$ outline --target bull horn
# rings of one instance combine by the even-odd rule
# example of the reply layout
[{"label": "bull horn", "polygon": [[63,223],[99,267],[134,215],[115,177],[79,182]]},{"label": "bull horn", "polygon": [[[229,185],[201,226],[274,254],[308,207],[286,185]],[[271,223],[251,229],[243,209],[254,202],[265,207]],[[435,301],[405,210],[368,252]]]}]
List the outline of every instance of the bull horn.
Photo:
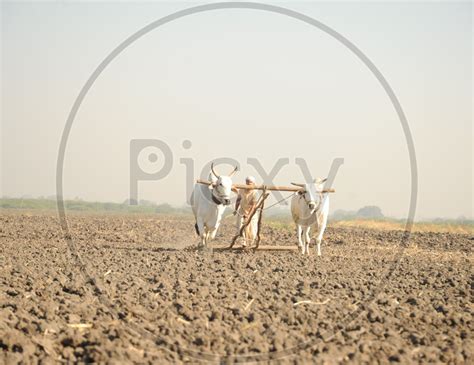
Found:
[{"label": "bull horn", "polygon": [[211,163],[211,171],[214,175],[215,177],[220,178],[220,176],[215,172],[214,167],[214,163]]},{"label": "bull horn", "polygon": [[229,174],[229,177],[231,177],[238,171],[238,167],[236,166],[233,171]]},{"label": "bull horn", "polygon": [[303,188],[306,186],[303,184],[291,182],[292,185],[297,186]]}]

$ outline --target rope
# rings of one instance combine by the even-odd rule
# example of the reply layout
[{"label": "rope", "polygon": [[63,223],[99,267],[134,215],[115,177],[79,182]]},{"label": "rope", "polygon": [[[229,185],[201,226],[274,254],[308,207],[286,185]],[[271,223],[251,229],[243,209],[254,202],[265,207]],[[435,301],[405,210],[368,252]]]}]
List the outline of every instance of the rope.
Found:
[{"label": "rope", "polygon": [[[265,208],[264,209],[260,208],[259,209],[259,210],[263,211],[261,210],[265,211],[281,203],[286,200],[287,200],[297,193],[296,191],[288,196]],[[224,217],[222,218],[225,219],[232,217],[235,217],[235,215],[232,213]],[[242,217],[243,215],[238,212],[237,213],[236,215],[237,215]]]},{"label": "rope", "polygon": [[277,205],[286,200],[290,198],[298,192],[295,192],[290,195],[271,205],[263,209],[264,211],[268,209],[273,207],[273,206]]},{"label": "rope", "polygon": [[[232,213],[229,214],[222,218],[223,220],[231,217],[235,217],[236,216]],[[238,213],[236,214],[240,216],[240,214]]]}]

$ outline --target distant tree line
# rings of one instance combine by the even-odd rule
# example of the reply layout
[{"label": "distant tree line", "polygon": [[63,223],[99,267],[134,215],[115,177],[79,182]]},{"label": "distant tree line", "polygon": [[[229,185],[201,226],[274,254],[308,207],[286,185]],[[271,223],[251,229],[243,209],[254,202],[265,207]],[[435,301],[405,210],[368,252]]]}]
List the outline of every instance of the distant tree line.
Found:
[{"label": "distant tree line", "polygon": [[[128,198],[121,203],[105,202],[88,202],[76,197],[74,200],[66,200],[65,205],[66,209],[71,211],[124,213],[180,215],[187,215],[191,214],[191,208],[187,206],[175,207],[167,203],[158,204],[152,201],[142,199],[135,204],[131,204]],[[34,198],[26,196],[22,198],[14,198],[6,197],[0,198],[0,209],[53,210],[57,209],[56,196]],[[397,219],[385,217],[380,207],[371,205],[372,206],[365,206],[356,211],[344,210],[340,209],[331,214],[330,220],[335,221],[343,221],[360,219],[375,220],[388,220],[397,221]],[[285,222],[291,222],[291,217],[288,204],[287,205],[276,206],[265,212],[265,216],[270,219]],[[473,220],[465,217],[460,217],[455,219],[451,219],[437,218],[423,221],[438,224],[460,224],[473,226]]]},{"label": "distant tree line", "polygon": [[386,219],[380,207],[376,206],[365,206],[356,211],[349,211],[340,209],[335,211],[331,216],[331,219],[336,221],[341,220],[365,219]]},{"label": "distant tree line", "polygon": [[[191,212],[190,208],[184,207],[174,207],[167,203],[159,204],[145,200],[141,200],[135,205],[130,205],[127,199],[123,203],[103,202],[89,202],[79,199],[65,200],[65,208],[72,211],[95,212],[112,212],[154,214],[152,213],[163,214],[188,214]],[[7,209],[23,209],[46,210],[53,210],[57,209],[57,205],[56,200],[48,198],[41,198],[37,199],[31,198],[2,198],[0,201],[0,208]]]}]

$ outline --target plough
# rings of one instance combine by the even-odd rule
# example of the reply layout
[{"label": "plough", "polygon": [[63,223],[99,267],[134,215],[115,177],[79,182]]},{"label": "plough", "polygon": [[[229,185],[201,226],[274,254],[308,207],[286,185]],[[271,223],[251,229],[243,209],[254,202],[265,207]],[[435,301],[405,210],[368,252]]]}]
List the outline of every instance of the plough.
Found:
[{"label": "plough", "polygon": [[[261,239],[260,235],[264,206],[266,200],[270,194],[266,191],[282,191],[295,193],[302,190],[302,187],[296,186],[283,186],[261,185],[233,184],[231,188],[235,191],[242,189],[249,190],[258,190],[262,192],[249,216],[236,235],[232,239],[230,246],[226,247],[218,247],[217,250],[226,250],[233,249],[244,250],[244,247],[234,248],[234,246],[238,238],[243,236],[243,232],[250,223],[254,215],[260,210],[257,226],[257,236],[255,240],[255,245],[254,250],[285,251],[293,251],[299,248],[296,246],[259,246]],[[212,185],[211,181],[197,179],[197,183],[208,185]],[[335,189],[331,188],[320,191],[323,193],[335,193]]]}]

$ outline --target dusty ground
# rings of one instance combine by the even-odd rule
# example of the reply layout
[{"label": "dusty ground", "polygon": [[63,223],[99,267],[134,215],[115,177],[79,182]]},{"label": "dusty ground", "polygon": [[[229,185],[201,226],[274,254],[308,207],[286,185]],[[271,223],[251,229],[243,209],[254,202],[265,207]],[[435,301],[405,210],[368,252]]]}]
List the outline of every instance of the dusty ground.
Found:
[{"label": "dusty ground", "polygon": [[[269,361],[273,363],[435,362],[474,363],[472,329],[474,276],[472,268],[473,236],[432,233],[415,233],[389,280],[386,275],[399,257],[402,232],[359,229],[328,229],[321,256],[304,257],[296,253],[274,252],[197,252],[190,247],[197,242],[191,221],[184,219],[135,216],[77,215],[69,217],[73,241],[79,257],[69,251],[56,217],[52,214],[1,212],[0,222],[0,363],[34,363],[81,362],[144,363]],[[263,244],[294,245],[295,237],[290,230],[265,226]],[[234,231],[228,219],[216,241],[227,244]]]}]

